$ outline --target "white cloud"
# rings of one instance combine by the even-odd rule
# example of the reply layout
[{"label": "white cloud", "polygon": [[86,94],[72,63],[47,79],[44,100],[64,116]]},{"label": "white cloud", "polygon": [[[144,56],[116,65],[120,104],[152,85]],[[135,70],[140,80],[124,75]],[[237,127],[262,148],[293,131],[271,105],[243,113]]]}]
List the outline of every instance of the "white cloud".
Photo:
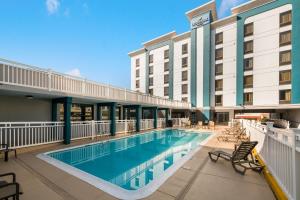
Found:
[{"label": "white cloud", "polygon": [[227,11],[230,11],[231,8],[236,6],[248,0],[222,0],[221,3],[218,14],[219,14],[219,17],[223,17],[225,16]]},{"label": "white cloud", "polygon": [[60,4],[59,0],[46,0],[46,4],[47,10],[49,14],[53,14],[57,12],[59,8]]},{"label": "white cloud", "polygon": [[77,68],[75,68],[67,72],[68,75],[79,77],[83,77],[82,76],[79,69]]}]

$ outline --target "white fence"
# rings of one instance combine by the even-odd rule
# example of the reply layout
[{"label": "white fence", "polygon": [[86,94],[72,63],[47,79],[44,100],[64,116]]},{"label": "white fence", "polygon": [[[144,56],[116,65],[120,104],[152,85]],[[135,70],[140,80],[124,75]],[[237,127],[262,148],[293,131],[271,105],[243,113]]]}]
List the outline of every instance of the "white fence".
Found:
[{"label": "white fence", "polygon": [[154,127],[154,119],[142,119],[140,122],[140,130],[146,130],[153,129]]},{"label": "white fence", "polygon": [[75,122],[71,122],[71,138],[72,140],[98,136],[107,135],[111,134],[110,133],[110,121],[73,121]]},{"label": "white fence", "polygon": [[157,128],[165,128],[166,126],[166,119],[164,118],[158,118],[157,123]]},{"label": "white fence", "polygon": [[136,120],[116,120],[116,133],[122,133],[135,132],[136,130]]},{"label": "white fence", "polygon": [[186,125],[186,124],[189,120],[189,118],[172,118],[173,127],[182,127]]},{"label": "white fence", "polygon": [[0,144],[8,144],[9,147],[16,148],[33,146],[37,145],[46,144],[63,141],[63,136],[64,122],[2,122],[0,125]]},{"label": "white fence", "polygon": [[114,87],[106,84],[102,84],[91,81],[85,79],[47,70],[2,59],[0,59],[0,83],[8,85],[27,87],[42,90],[49,92],[53,91],[65,93],[72,95],[95,98],[113,101],[118,101],[136,104],[143,104],[186,109],[191,108],[191,104],[186,102],[175,101],[155,96],[140,93],[126,89]]},{"label": "white fence", "polygon": [[298,135],[300,129],[279,129],[273,127],[272,123],[267,123],[267,125],[262,125],[254,121],[246,120],[241,120],[242,124],[250,135],[251,140],[255,140],[259,142],[259,143],[256,149],[279,184],[284,191],[287,195],[289,199],[300,199],[300,191],[295,189],[300,186],[299,182],[300,180],[299,168],[300,164],[300,152],[296,148],[296,142]]}]

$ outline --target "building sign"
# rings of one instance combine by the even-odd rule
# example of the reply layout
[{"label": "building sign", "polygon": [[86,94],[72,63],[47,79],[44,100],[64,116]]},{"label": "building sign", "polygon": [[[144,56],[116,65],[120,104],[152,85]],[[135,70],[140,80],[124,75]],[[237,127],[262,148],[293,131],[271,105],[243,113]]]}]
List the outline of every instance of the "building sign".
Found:
[{"label": "building sign", "polygon": [[198,28],[207,24],[210,23],[210,13],[205,13],[205,14],[197,16],[191,19],[191,29],[193,29]]}]

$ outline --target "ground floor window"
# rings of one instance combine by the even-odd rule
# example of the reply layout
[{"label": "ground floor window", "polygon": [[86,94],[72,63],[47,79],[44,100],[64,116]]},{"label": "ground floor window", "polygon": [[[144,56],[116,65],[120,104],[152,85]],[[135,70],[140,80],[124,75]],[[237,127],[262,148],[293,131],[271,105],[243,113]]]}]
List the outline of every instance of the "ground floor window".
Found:
[{"label": "ground floor window", "polygon": [[[72,104],[71,111],[71,121],[88,121],[93,120],[93,105],[76,104]],[[64,121],[64,106],[61,102],[59,105],[58,103],[58,109],[59,113],[58,120],[60,121]]]},{"label": "ground floor window", "polygon": [[227,124],[229,121],[229,112],[216,112],[215,115],[215,120],[217,124]]}]

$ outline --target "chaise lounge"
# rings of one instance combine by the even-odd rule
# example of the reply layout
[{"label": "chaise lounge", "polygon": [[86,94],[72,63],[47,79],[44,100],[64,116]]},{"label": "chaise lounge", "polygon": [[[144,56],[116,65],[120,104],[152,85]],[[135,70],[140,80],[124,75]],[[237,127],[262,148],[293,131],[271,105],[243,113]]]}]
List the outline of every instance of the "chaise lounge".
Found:
[{"label": "chaise lounge", "polygon": [[219,151],[208,152],[210,158],[213,162],[217,162],[219,158],[220,157],[228,161],[231,161],[231,163],[235,171],[243,175],[245,174],[246,170],[251,169],[256,171],[261,172],[263,168],[263,166],[258,163],[254,158],[252,152],[258,143],[257,141],[249,141],[247,142],[243,142],[239,145],[236,145],[234,150],[232,154],[230,154],[226,152],[218,150]]}]

